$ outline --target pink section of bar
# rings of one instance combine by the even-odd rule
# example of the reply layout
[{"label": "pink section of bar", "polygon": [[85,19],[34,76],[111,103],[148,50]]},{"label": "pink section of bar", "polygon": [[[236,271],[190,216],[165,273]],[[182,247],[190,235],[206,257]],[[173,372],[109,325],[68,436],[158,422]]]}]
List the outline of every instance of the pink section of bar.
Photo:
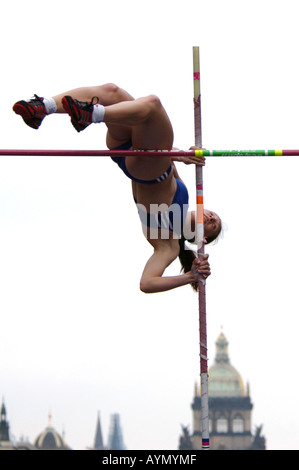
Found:
[{"label": "pink section of bar", "polygon": [[62,156],[75,156],[83,157],[87,156],[94,157],[103,157],[134,156],[140,155],[141,156],[163,157],[167,157],[169,158],[179,156],[195,156],[195,151],[189,151],[147,150],[149,151],[141,150],[67,150],[59,149],[55,150],[39,149],[0,149],[0,156]]}]

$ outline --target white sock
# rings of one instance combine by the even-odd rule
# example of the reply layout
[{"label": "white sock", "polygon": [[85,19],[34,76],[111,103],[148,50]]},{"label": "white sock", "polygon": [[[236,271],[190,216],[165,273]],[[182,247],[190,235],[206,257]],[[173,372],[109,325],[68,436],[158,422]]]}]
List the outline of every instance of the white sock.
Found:
[{"label": "white sock", "polygon": [[55,113],[57,109],[57,106],[55,100],[52,98],[43,98],[44,106],[45,104],[46,113],[49,114]]},{"label": "white sock", "polygon": [[93,123],[99,123],[103,121],[105,112],[105,107],[99,104],[95,104],[93,107],[92,120]]}]

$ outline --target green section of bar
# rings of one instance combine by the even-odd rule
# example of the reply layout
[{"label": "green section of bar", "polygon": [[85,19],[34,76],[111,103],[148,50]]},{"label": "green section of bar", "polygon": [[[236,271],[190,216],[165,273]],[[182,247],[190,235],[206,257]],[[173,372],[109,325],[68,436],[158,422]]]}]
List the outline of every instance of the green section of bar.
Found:
[{"label": "green section of bar", "polygon": [[[214,157],[221,156],[282,156],[284,151],[280,150],[207,150],[199,149],[194,151],[195,156],[200,157],[205,156],[203,157],[214,156]],[[297,155],[294,150],[293,155]],[[299,149],[298,151],[297,150],[299,156]]]},{"label": "green section of bar", "polygon": [[[214,156],[265,156],[266,154],[265,150],[220,150],[218,151],[213,151],[212,154]],[[210,154],[210,153],[211,152],[207,153]]]}]

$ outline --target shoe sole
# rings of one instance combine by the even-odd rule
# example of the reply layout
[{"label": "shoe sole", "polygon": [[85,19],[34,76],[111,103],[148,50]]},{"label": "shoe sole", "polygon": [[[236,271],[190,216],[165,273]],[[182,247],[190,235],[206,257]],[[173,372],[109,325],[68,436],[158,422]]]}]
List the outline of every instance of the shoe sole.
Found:
[{"label": "shoe sole", "polygon": [[29,110],[27,106],[23,105],[23,103],[21,102],[17,102],[13,107],[13,111],[17,114],[23,117],[24,118],[28,119],[32,118],[32,115]]},{"label": "shoe sole", "polygon": [[33,117],[32,114],[28,108],[28,106],[27,102],[22,102],[22,101],[17,103],[13,106],[13,110],[16,114],[21,116],[26,124],[30,127],[34,129],[38,129],[41,123],[43,118],[41,118]]}]

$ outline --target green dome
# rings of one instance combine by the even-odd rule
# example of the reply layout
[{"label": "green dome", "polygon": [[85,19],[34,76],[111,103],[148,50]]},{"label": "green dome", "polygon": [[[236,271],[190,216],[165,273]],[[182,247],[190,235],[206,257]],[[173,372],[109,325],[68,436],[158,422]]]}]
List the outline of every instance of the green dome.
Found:
[{"label": "green dome", "polygon": [[228,354],[228,343],[223,333],[221,333],[216,342],[216,354],[215,363],[209,370],[209,396],[214,397],[241,397],[245,396],[245,389],[243,381],[240,375],[234,367],[230,364]]}]

